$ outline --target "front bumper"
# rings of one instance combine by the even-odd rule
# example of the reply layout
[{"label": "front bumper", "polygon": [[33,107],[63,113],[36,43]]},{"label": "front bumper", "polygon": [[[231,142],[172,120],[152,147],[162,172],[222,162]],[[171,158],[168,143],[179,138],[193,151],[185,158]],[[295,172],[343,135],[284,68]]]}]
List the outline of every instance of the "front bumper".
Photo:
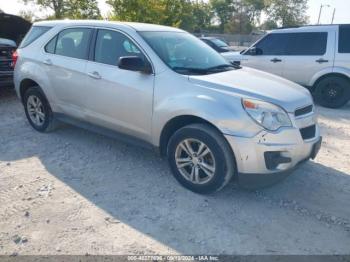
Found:
[{"label": "front bumper", "polygon": [[271,180],[263,178],[266,177],[273,179],[277,176],[277,178],[281,178],[300,163],[311,158],[315,158],[320,147],[321,139],[318,125],[316,124],[315,135],[310,139],[304,140],[298,128],[284,128],[274,132],[263,131],[254,137],[249,138],[226,135],[225,136],[231,147],[235,155],[237,168],[240,180],[245,180],[249,177],[258,178],[258,180]]}]

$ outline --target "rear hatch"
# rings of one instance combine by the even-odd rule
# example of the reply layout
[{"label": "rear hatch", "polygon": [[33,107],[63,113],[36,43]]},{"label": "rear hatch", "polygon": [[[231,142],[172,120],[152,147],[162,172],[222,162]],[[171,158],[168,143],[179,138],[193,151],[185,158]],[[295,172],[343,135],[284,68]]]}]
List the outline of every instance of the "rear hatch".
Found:
[{"label": "rear hatch", "polygon": [[0,12],[0,81],[12,81],[12,73],[13,69],[12,62],[12,55],[16,48],[22,40],[25,35],[31,27],[31,23],[22,18],[18,16],[7,14]]},{"label": "rear hatch", "polygon": [[25,35],[29,30],[31,26],[31,23],[22,18],[18,16],[2,13],[0,11],[0,38],[8,39],[12,40],[16,43],[17,47]]}]

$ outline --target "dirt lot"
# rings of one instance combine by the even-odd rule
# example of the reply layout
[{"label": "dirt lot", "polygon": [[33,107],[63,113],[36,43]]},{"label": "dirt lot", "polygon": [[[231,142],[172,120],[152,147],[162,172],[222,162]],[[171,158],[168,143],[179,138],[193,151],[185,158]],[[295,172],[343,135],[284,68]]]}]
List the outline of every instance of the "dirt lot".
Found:
[{"label": "dirt lot", "polygon": [[13,91],[1,90],[0,95],[0,254],[190,254],[350,254],[350,105],[340,111],[318,108],[320,115],[319,120],[324,138],[323,147],[317,159],[304,164],[285,180],[275,186],[253,192],[237,188],[233,183],[219,193],[209,196],[196,195],[182,188],[171,175],[166,162],[150,151],[68,125],[51,134],[41,134],[33,130],[26,121],[23,110]]}]

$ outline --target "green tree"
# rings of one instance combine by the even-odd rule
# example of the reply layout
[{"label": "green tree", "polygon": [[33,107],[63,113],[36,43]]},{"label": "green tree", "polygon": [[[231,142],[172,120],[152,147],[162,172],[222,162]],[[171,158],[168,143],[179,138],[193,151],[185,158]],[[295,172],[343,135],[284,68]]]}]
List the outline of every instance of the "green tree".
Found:
[{"label": "green tree", "polygon": [[210,25],[211,15],[209,5],[202,1],[180,0],[108,0],[105,2],[112,7],[112,14],[110,19],[125,21],[140,22],[159,24],[183,28],[184,29],[189,31],[200,30],[200,29]]},{"label": "green tree", "polygon": [[233,15],[233,13],[236,9],[234,0],[210,0],[211,7],[215,15],[219,22],[219,28],[221,33],[224,33],[225,25],[232,19]]},{"label": "green tree", "polygon": [[260,28],[263,30],[270,30],[278,28],[278,26],[276,22],[272,20],[266,20],[261,26]]},{"label": "green tree", "polygon": [[207,29],[211,26],[211,22],[214,14],[211,8],[210,4],[202,1],[194,1],[192,4],[192,16],[194,25],[193,26],[192,31],[196,32],[200,32],[203,30]]},{"label": "green tree", "polygon": [[154,0],[108,0],[105,2],[112,7],[112,19],[124,21],[142,22],[149,23],[154,23],[159,24],[164,18],[165,13],[164,12],[164,4],[160,5],[160,1]]},{"label": "green tree", "polygon": [[30,10],[20,10],[19,15],[21,17],[30,22],[32,22],[36,20],[37,18],[35,16],[34,12]]},{"label": "green tree", "polygon": [[266,9],[266,1],[264,0],[241,0],[243,8],[244,13],[246,14],[252,24],[254,25],[259,24],[262,11]]},{"label": "green tree", "polygon": [[269,20],[276,21],[281,27],[296,26],[306,24],[308,21],[308,17],[306,16],[307,6],[307,0],[266,0],[267,8],[267,13]]},{"label": "green tree", "polygon": [[41,7],[51,9],[54,13],[54,17],[58,19],[62,18],[64,13],[64,8],[67,1],[65,0],[21,0],[25,3],[27,3],[31,2]]},{"label": "green tree", "polygon": [[74,19],[100,19],[101,17],[100,11],[98,7],[98,3],[97,0],[70,0],[68,5],[66,7],[65,13],[65,17],[68,17]]},{"label": "green tree", "polygon": [[60,19],[64,18],[85,19],[94,19],[100,17],[100,12],[97,4],[97,0],[22,0],[25,4],[30,2],[35,4],[42,8],[46,8],[51,9],[54,13],[53,17],[50,16],[50,18]]}]

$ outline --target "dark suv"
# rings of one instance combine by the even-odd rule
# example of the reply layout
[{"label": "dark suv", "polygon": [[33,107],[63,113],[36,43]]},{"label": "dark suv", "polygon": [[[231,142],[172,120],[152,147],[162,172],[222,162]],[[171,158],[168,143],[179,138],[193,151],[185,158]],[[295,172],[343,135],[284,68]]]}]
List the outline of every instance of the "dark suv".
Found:
[{"label": "dark suv", "polygon": [[13,81],[13,69],[12,56],[16,49],[16,44],[13,40],[2,38],[0,38],[0,86],[7,86],[12,85]]},{"label": "dark suv", "polygon": [[17,45],[28,31],[31,27],[31,23],[27,21],[20,17],[3,13],[0,12],[0,87],[13,85],[13,55],[16,55],[15,50],[16,52]]}]

